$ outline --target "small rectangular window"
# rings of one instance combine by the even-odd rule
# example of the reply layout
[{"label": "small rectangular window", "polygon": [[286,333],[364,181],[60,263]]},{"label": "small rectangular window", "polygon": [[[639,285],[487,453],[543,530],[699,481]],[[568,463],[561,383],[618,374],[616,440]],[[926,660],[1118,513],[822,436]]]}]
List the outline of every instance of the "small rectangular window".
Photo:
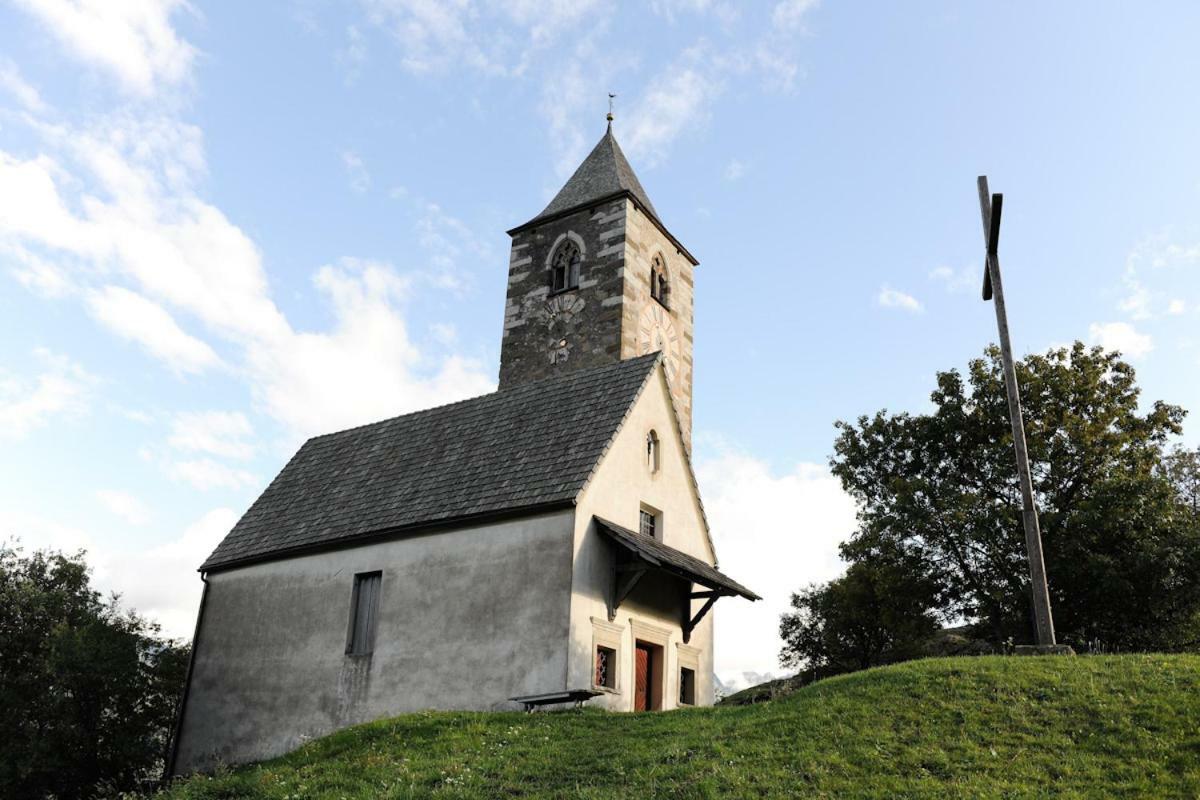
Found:
[{"label": "small rectangular window", "polygon": [[596,650],[596,656],[594,686],[612,689],[616,689],[616,653],[613,649],[599,645]]},{"label": "small rectangular window", "polygon": [[643,509],[640,513],[640,533],[651,538],[656,538],[656,517],[654,513]]},{"label": "small rectangular window", "polygon": [[679,705],[695,705],[695,670],[688,668],[681,668],[680,672],[679,691]]},{"label": "small rectangular window", "polygon": [[352,598],[346,653],[352,655],[366,655],[372,653],[376,626],[381,585],[381,571],[355,575]]}]

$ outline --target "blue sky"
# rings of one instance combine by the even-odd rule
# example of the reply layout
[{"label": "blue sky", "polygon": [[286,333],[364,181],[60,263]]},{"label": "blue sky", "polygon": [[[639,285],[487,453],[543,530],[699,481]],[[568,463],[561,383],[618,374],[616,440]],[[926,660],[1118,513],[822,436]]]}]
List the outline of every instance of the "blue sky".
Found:
[{"label": "blue sky", "polygon": [[[723,567],[768,598],[758,605],[729,603],[718,616],[718,670],[724,678],[776,669],[776,621],[791,589],[837,574],[836,543],[852,530],[854,509],[826,472],[836,421],[879,409],[924,410],[935,370],[963,365],[995,337],[992,310],[978,299],[982,244],[974,177],[985,172],[1006,198],[1002,251],[1015,348],[1023,354],[1079,339],[1122,349],[1137,367],[1147,402],[1160,398],[1200,411],[1200,137],[1198,7],[1187,3],[856,4],[799,0],[752,4],[678,0],[645,4],[383,0],[266,4],[20,0],[0,5],[0,527],[29,546],[89,547],[101,584],[188,636],[200,587],[193,570],[306,436],[487,391],[495,386],[510,228],[537,214],[603,132],[608,90],[617,92],[615,131],[664,221],[697,257],[695,421],[697,464]],[[1200,443],[1193,420],[1183,440]]]}]

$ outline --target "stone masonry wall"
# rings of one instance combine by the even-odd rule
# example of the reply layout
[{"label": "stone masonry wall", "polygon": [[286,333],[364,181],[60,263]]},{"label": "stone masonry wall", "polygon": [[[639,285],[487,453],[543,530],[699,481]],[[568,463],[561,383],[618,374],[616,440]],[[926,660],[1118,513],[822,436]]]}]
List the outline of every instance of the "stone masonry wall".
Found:
[{"label": "stone masonry wall", "polygon": [[[645,311],[658,305],[650,294],[650,272],[652,257],[661,253],[668,268],[670,289],[667,313],[678,335],[678,352],[668,377],[686,440],[690,447],[692,413],[694,302],[693,265],[629,198],[618,198],[518,233],[513,237],[501,353],[499,388],[547,378],[565,371],[595,366],[642,355],[646,348],[640,334]],[[582,252],[579,288],[552,294],[550,259],[565,237],[572,237]]]},{"label": "stone masonry wall", "polygon": [[[624,238],[627,201],[619,198],[517,233],[512,242],[500,366],[499,389],[552,376],[567,371],[621,360],[621,316],[625,246]],[[556,293],[551,293],[550,257],[565,236],[573,237],[582,252],[579,288]]]},{"label": "stone masonry wall", "polygon": [[668,298],[669,314],[680,339],[675,373],[668,372],[672,393],[686,441],[690,449],[692,408],[694,324],[694,267],[690,260],[677,249],[650,218],[631,205],[626,223],[625,239],[626,243],[622,353],[623,359],[641,355],[640,320],[645,308],[656,301],[650,296],[650,275],[652,258],[661,253],[667,267],[670,290]]}]

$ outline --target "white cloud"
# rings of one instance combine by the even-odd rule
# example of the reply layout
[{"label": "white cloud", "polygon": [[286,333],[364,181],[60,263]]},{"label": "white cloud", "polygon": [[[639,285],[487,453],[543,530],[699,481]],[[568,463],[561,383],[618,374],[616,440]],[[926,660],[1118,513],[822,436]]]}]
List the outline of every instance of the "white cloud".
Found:
[{"label": "white cloud", "polygon": [[730,181],[736,181],[743,177],[746,171],[746,165],[741,161],[737,159],[732,159],[726,166],[724,174],[726,179]]},{"label": "white cloud", "polygon": [[1136,360],[1146,355],[1153,350],[1153,338],[1149,335],[1138,332],[1133,325],[1123,322],[1111,322],[1109,323],[1094,323],[1089,326],[1089,335],[1091,343],[1099,345],[1108,350],[1120,351],[1125,357]]},{"label": "white cloud", "polygon": [[361,157],[352,151],[343,151],[342,160],[350,182],[350,186],[353,191],[360,194],[365,192],[369,189],[371,182],[370,176]]},{"label": "white cloud", "polygon": [[239,412],[207,411],[203,412],[181,412],[174,415],[168,442],[172,447],[185,452],[199,452],[222,457],[241,459],[251,458],[255,453],[255,446],[248,440],[253,434],[253,428],[244,414]]},{"label": "white cloud", "polygon": [[229,508],[217,508],[207,512],[178,535],[167,532],[168,540],[161,545],[124,549],[100,545],[92,533],[42,517],[18,513],[0,507],[0,536],[17,536],[26,551],[49,548],[71,553],[81,549],[88,550],[87,563],[93,568],[93,586],[103,593],[118,592],[123,606],[161,624],[166,635],[176,638],[190,639],[193,633],[202,585],[196,569],[236,523],[237,514]]},{"label": "white cloud", "polygon": [[15,64],[9,59],[0,58],[0,90],[8,91],[26,110],[36,113],[44,112],[47,108],[36,88],[25,81]]},{"label": "white cloud", "polygon": [[42,21],[73,57],[111,72],[129,92],[145,96],[152,95],[159,87],[176,85],[188,79],[196,54],[195,48],[178,36],[171,23],[172,16],[180,9],[191,9],[185,0],[16,0],[17,4]]},{"label": "white cloud", "polygon": [[136,342],[149,354],[161,360],[175,373],[197,373],[221,363],[215,351],[206,343],[182,330],[172,316],[159,305],[141,295],[124,288],[111,285],[89,292],[87,301],[90,312],[99,321],[123,338]]},{"label": "white cloud", "polygon": [[929,272],[929,278],[942,284],[950,293],[959,293],[982,288],[982,279],[983,269],[969,264],[957,270],[948,266],[942,265],[935,268]]},{"label": "white cloud", "polygon": [[357,80],[368,57],[368,49],[366,39],[360,29],[354,24],[346,27],[346,43],[344,47],[338,54],[338,60],[346,70],[346,80],[349,85]]},{"label": "white cloud", "polygon": [[268,412],[286,424],[298,436],[313,435],[491,391],[495,384],[478,363],[454,355],[430,364],[409,336],[404,318],[396,306],[407,299],[410,285],[386,264],[344,258],[338,265],[327,265],[319,270],[313,283],[330,301],[336,321],[333,331],[325,334],[299,333],[276,342],[254,345],[249,351],[250,366],[259,379],[255,388],[259,399]]},{"label": "white cloud", "polygon": [[778,669],[780,615],[789,608],[791,594],[812,582],[823,582],[838,576],[844,568],[836,546],[851,536],[856,524],[854,503],[823,465],[801,463],[788,473],[774,474],[764,462],[743,454],[726,453],[698,462],[697,471],[721,569],[762,596],[764,600],[752,603],[738,599],[720,601],[717,607],[715,672],[726,682],[739,682],[743,671],[766,672]]},{"label": "white cloud", "polygon": [[[120,115],[85,129],[41,128],[49,144],[61,147],[63,157],[22,160],[0,151],[0,246],[70,261],[79,280],[119,273],[135,284],[138,291],[108,288],[90,295],[94,313],[121,307],[139,314],[106,313],[102,319],[180,369],[195,370],[217,362],[210,347],[179,329],[171,315],[178,311],[195,319],[230,345],[258,403],[299,438],[489,391],[495,384],[477,362],[455,357],[430,362],[409,335],[401,304],[409,299],[408,283],[391,266],[348,259],[318,271],[314,284],[334,307],[335,326],[329,331],[296,331],[272,299],[260,252],[252,241],[218,209],[198,198],[192,184],[205,169],[200,131],[167,119],[135,119]],[[437,254],[421,274],[439,288],[456,288],[462,281],[454,260],[467,253],[484,254],[488,249],[460,222],[428,202],[420,208],[420,242]]]},{"label": "white cloud", "polygon": [[1187,303],[1175,294],[1182,290],[1200,291],[1200,244],[1183,245],[1170,241],[1167,233],[1159,233],[1138,243],[1127,256],[1123,280],[1125,292],[1117,307],[1137,322],[1180,313]]},{"label": "white cloud", "polygon": [[803,32],[807,15],[819,5],[819,0],[783,0],[775,5],[772,12],[772,21],[775,28],[780,31],[789,33],[798,32]]},{"label": "white cloud", "polygon": [[186,483],[197,489],[204,491],[220,488],[235,490],[252,487],[258,483],[257,477],[245,470],[231,467],[208,458],[179,461],[171,463],[168,467],[168,473],[175,480]]},{"label": "white cloud", "polygon": [[623,133],[623,139],[630,153],[652,166],[665,157],[670,147],[683,132],[700,126],[709,116],[712,104],[724,86],[703,46],[690,49],[650,81],[645,91],[630,111]]},{"label": "white cloud", "polygon": [[35,353],[44,370],[31,380],[0,371],[0,438],[21,439],[34,429],[44,426],[54,416],[82,414],[87,410],[87,395],[95,380],[84,368],[67,358],[39,348]]},{"label": "white cloud", "polygon": [[166,635],[177,638],[190,639],[193,634],[203,584],[196,569],[236,523],[238,515],[229,508],[217,508],[206,513],[176,538],[165,543],[135,552],[117,553],[97,552],[97,584],[121,593],[124,603],[161,624]]},{"label": "white cloud", "polygon": [[510,0],[438,2],[434,0],[361,0],[370,22],[387,31],[399,45],[402,53],[401,66],[409,71],[420,74],[461,66],[495,75],[519,75],[525,71],[533,54],[556,41],[568,30],[577,29],[585,19],[605,7],[597,0]]},{"label": "white cloud", "polygon": [[877,305],[888,308],[898,308],[913,313],[920,313],[924,310],[922,305],[916,298],[911,295],[884,285],[876,296]]},{"label": "white cloud", "polygon": [[95,492],[95,496],[108,511],[133,525],[138,526],[146,524],[150,518],[150,513],[143,503],[137,498],[127,492],[118,490],[102,489]]},{"label": "white cloud", "polygon": [[31,292],[46,298],[60,298],[66,296],[75,290],[75,286],[61,267],[22,248],[9,246],[0,250],[7,253],[18,265],[12,268],[11,273],[15,279]]}]

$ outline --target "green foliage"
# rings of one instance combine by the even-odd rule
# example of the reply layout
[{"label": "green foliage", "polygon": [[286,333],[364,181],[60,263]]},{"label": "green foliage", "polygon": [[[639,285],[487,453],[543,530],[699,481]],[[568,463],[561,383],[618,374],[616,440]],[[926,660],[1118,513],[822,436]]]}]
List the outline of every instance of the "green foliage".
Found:
[{"label": "green foliage", "polygon": [[81,798],[133,789],[159,771],[186,669],[188,647],[159,637],[157,626],[131,612],[121,612],[115,597],[106,600],[91,588],[84,555],[42,551],[26,556],[16,547],[0,544],[0,743],[0,797]]},{"label": "green foliage", "polygon": [[780,630],[784,643],[780,661],[786,666],[803,666],[819,677],[872,667],[918,657],[927,639],[938,629],[937,619],[930,610],[934,603],[936,587],[918,571],[906,568],[903,562],[865,561],[851,565],[843,577],[823,585],[814,585],[792,597],[793,612],[783,615]]},{"label": "green foliage", "polygon": [[[1196,462],[1165,455],[1168,437],[1180,433],[1184,410],[1159,402],[1140,412],[1134,370],[1116,354],[1078,344],[1028,358],[1017,364],[1030,458],[1056,626],[1061,641],[1113,650],[1176,650],[1196,647],[1200,634],[1200,516],[1188,504],[1186,489]],[[999,351],[991,347],[962,374],[954,370],[938,373],[932,413],[863,416],[854,424],[840,422],[831,469],[860,504],[859,529],[843,547],[843,556],[853,564],[906,564],[920,576],[919,594],[935,586],[933,607],[944,621],[966,620],[992,642],[1032,640],[1028,572],[1012,442]]]},{"label": "green foliage", "polygon": [[1200,656],[1097,656],[1032,658],[994,657],[920,660],[820,681],[781,699],[753,705],[644,714],[618,714],[593,711],[554,713],[427,713],[406,715],[341,731],[273,761],[180,782],[160,795],[160,800],[227,798],[324,798],[344,800],[375,798],[700,798],[835,797],[839,798],[1196,797],[1200,792],[1197,730],[1200,726]]}]

